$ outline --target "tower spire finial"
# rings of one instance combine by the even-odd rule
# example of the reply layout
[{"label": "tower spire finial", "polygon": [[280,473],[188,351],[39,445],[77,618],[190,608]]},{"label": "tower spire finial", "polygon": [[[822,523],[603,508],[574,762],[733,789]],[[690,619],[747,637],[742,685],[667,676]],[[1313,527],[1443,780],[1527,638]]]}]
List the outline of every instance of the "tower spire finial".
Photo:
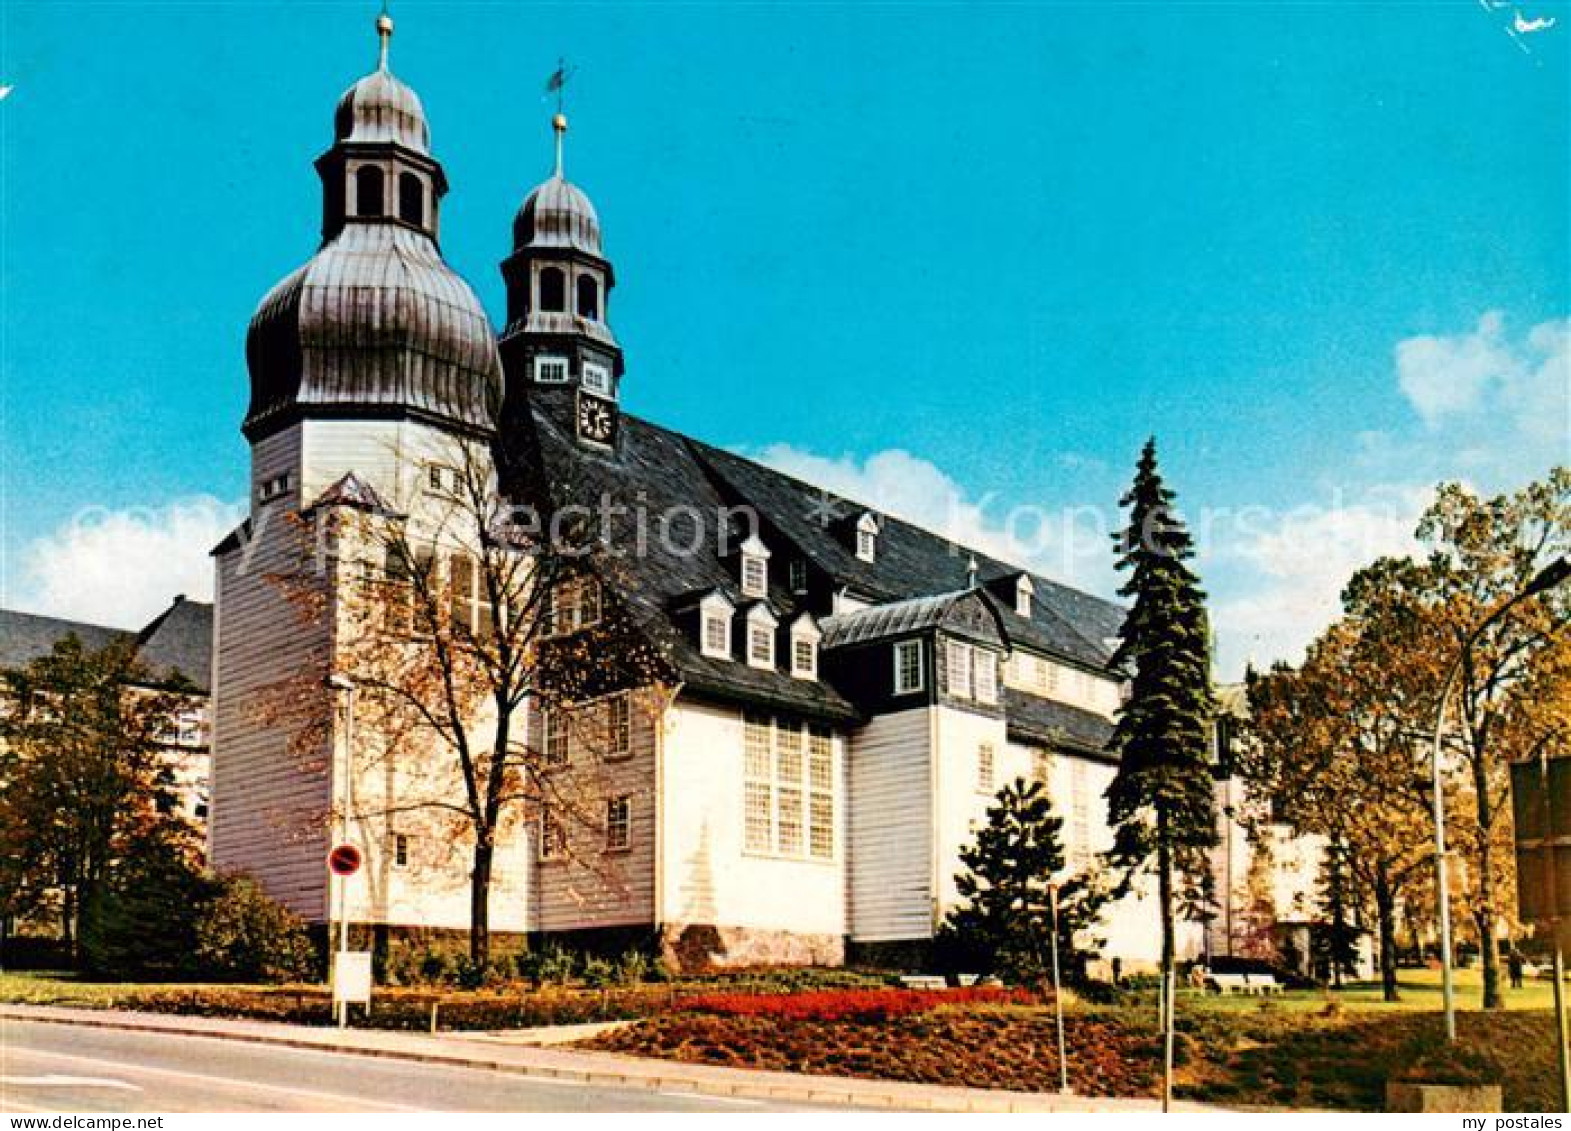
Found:
[{"label": "tower spire finial", "polygon": [[559,179],[563,177],[563,159],[565,134],[568,127],[568,121],[564,111],[565,88],[574,68],[569,68],[564,59],[559,57],[557,69],[550,76],[546,85],[546,94],[555,94],[556,110],[552,122],[555,135],[555,176]]},{"label": "tower spire finial", "polygon": [[376,28],[379,39],[379,57],[378,70],[385,73],[388,69],[388,64],[390,44],[394,28],[394,23],[388,11],[386,0],[384,0],[381,11],[376,21]]}]

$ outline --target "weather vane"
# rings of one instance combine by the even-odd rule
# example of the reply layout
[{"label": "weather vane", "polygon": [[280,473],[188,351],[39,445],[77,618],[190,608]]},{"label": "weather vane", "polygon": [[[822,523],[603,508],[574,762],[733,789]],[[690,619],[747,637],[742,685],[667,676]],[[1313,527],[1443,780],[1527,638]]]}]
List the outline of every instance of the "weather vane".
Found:
[{"label": "weather vane", "polygon": [[558,116],[564,115],[565,111],[564,107],[565,91],[568,82],[576,72],[577,66],[570,67],[566,64],[565,59],[559,57],[558,66],[548,79],[545,90],[548,95],[555,94],[556,106],[556,112]]}]

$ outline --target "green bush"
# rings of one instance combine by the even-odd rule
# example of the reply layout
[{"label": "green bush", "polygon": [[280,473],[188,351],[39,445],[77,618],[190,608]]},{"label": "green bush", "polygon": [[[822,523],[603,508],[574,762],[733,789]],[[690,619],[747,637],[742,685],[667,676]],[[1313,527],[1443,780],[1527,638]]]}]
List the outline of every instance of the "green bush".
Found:
[{"label": "green bush", "polygon": [[104,887],[84,904],[79,919],[79,940],[82,968],[89,973],[116,978],[143,977],[180,978],[204,975],[199,947],[201,920],[215,893],[215,885],[194,863],[192,847],[175,837],[155,836],[141,842]]},{"label": "green bush", "polygon": [[617,967],[607,960],[598,956],[590,955],[583,960],[582,975],[585,984],[592,988],[602,988],[610,985],[617,980]]},{"label": "green bush", "polygon": [[280,982],[310,977],[315,966],[314,953],[302,920],[265,894],[254,880],[241,874],[220,879],[215,892],[202,904],[195,923],[194,958],[201,975],[211,979],[251,982]]},{"label": "green bush", "polygon": [[617,964],[616,978],[620,985],[637,985],[645,981],[649,973],[650,961],[645,953],[636,949],[630,949],[622,955]]}]

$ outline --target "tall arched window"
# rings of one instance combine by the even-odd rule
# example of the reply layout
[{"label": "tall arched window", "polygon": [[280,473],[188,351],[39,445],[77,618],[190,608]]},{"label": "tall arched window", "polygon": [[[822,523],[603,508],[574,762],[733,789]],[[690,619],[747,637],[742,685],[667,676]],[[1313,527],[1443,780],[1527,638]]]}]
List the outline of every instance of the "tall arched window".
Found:
[{"label": "tall arched window", "polygon": [[599,290],[597,280],[591,275],[580,275],[577,279],[577,310],[580,317],[595,320],[599,319]]},{"label": "tall arched window", "polygon": [[405,171],[399,175],[399,218],[408,223],[422,227],[425,223],[424,186],[421,180],[415,173]]},{"label": "tall arched window", "polygon": [[561,312],[566,309],[565,278],[563,271],[556,267],[545,267],[540,274],[540,310],[548,312]]},{"label": "tall arched window", "polygon": [[367,165],[359,168],[355,173],[356,191],[356,215],[364,217],[379,217],[384,215],[384,183],[383,172],[379,167]]}]

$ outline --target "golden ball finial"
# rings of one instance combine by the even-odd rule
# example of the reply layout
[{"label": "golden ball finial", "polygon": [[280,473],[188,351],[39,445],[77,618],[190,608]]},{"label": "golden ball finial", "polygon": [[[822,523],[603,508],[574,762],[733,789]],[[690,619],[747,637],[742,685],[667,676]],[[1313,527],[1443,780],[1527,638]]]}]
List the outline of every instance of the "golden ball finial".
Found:
[{"label": "golden ball finial", "polygon": [[391,36],[394,29],[394,23],[391,17],[385,11],[377,17],[376,23],[376,30],[380,36]]},{"label": "golden ball finial", "polygon": [[559,132],[566,132],[568,128],[568,120],[564,113],[559,112],[554,115],[552,124],[554,129]]}]

